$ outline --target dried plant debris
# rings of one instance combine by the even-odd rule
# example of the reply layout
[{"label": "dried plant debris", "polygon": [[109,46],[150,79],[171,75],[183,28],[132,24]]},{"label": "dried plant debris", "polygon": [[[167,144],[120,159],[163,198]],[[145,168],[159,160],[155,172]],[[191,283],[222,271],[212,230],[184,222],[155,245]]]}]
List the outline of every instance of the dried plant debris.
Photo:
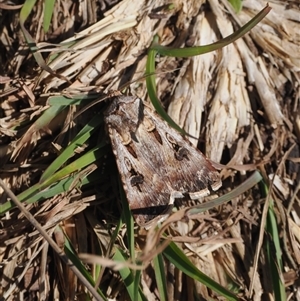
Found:
[{"label": "dried plant debris", "polygon": [[[188,47],[213,43],[229,35],[254,17],[267,3],[262,0],[244,0],[241,12],[236,14],[227,0],[175,1],[158,0],[88,1],[55,1],[49,32],[45,32],[43,26],[44,7],[42,1],[37,2],[25,25],[50,68],[68,79],[69,83],[39,68],[19,26],[20,6],[1,3],[0,60],[2,71],[0,83],[0,175],[6,186],[12,190],[54,239],[61,249],[70,252],[102,255],[100,273],[97,265],[85,265],[106,297],[118,300],[133,300],[119,268],[142,269],[140,287],[147,300],[161,300],[157,280],[157,264],[155,256],[163,251],[172,239],[198,269],[225,287],[230,287],[240,299],[259,300],[272,293],[265,245],[269,240],[262,227],[271,216],[267,204],[274,205],[274,221],[278,234],[283,272],[279,276],[285,287],[286,299],[296,300],[300,293],[298,276],[300,261],[300,185],[300,113],[300,42],[299,5],[297,1],[270,0],[271,12],[250,33],[225,48],[204,55],[187,58],[156,57],[157,93],[170,116],[190,135],[199,139],[187,138],[213,161],[226,165],[220,172],[223,185],[219,194],[224,194],[240,184],[256,168],[261,172],[269,190],[267,199],[258,186],[223,206],[201,213],[192,219],[173,222],[164,230],[169,240],[162,239],[162,232],[136,227],[133,253],[133,229],[119,226],[120,215],[126,220],[126,212],[120,200],[118,173],[110,148],[103,122],[105,106],[101,100],[103,95],[130,82],[130,93],[148,102],[144,75],[148,49],[155,35],[159,36],[161,44],[172,47]],[[0,294],[4,300],[72,300],[88,292],[53,252],[40,234],[17,208],[12,207],[0,186],[1,217],[0,236]],[[170,300],[192,300],[196,293],[203,299],[220,299],[213,290],[187,276],[172,263],[172,259],[166,255],[163,267],[167,276],[167,295]],[[198,200],[175,202],[177,208],[194,205]],[[85,110],[80,110],[98,100],[100,103]],[[112,264],[116,260],[123,265]]]}]

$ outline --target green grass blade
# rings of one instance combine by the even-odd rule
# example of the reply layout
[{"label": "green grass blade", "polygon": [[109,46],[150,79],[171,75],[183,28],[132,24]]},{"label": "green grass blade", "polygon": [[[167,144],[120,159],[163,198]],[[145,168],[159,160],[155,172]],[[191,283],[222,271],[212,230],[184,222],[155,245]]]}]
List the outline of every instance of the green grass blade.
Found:
[{"label": "green grass blade", "polygon": [[[283,273],[282,252],[280,244],[280,238],[278,230],[278,224],[276,220],[276,216],[274,210],[274,202],[270,197],[265,228],[267,237],[265,244],[266,250],[266,256],[268,265],[270,269],[270,280],[272,281],[272,285],[274,296],[274,300],[287,300],[283,277]],[[268,190],[267,186],[263,183],[263,190],[266,197],[268,196]]]},{"label": "green grass blade", "polygon": [[20,22],[24,23],[28,17],[32,10],[37,0],[26,0],[24,3],[20,12]]},{"label": "green grass blade", "polygon": [[[29,204],[37,200],[37,195],[35,194],[41,193],[40,197],[44,200],[43,194],[47,195],[46,191],[41,191],[47,188],[53,184],[60,181],[65,178],[69,177],[70,179],[72,173],[75,173],[75,175],[72,179],[72,181],[76,180],[79,181],[81,177],[77,175],[79,175],[78,171],[91,164],[95,162],[107,153],[106,147],[106,143],[104,141],[103,144],[96,147],[85,154],[59,171],[51,176],[42,183],[38,183],[34,185],[28,189],[17,196],[20,202],[27,201]],[[0,209],[1,209],[0,214],[2,214],[13,207],[14,207],[13,202],[9,201],[2,205]]]},{"label": "green grass blade", "polygon": [[168,56],[177,57],[189,57],[202,54],[216,50],[221,48],[233,42],[244,35],[249,31],[263,19],[269,12],[271,9],[268,5],[245,25],[237,31],[231,35],[215,43],[209,45],[186,48],[180,48],[176,49],[159,45],[158,42],[158,36],[154,37],[153,42],[148,52],[146,67],[146,85],[149,97],[154,107],[159,115],[172,127],[184,135],[189,135],[182,129],[181,129],[165,111],[161,105],[159,100],[156,95],[155,70],[155,57],[157,53]]},{"label": "green grass blade", "polygon": [[138,300],[139,296],[139,286],[141,279],[141,270],[136,270],[134,274],[134,287],[133,285],[134,291],[134,296],[133,300]]},{"label": "green grass blade", "polygon": [[55,0],[45,0],[44,16],[43,27],[44,30],[46,34],[47,33],[49,29],[52,17],[55,3]]},{"label": "green grass blade", "polygon": [[66,106],[58,105],[56,106],[51,106],[46,110],[43,113],[34,123],[32,126],[32,127],[34,130],[35,131],[42,129],[47,126],[49,125],[50,121],[51,121],[61,112],[66,108]]},{"label": "green grass blade", "polygon": [[190,57],[202,54],[216,50],[228,45],[240,38],[252,29],[256,25],[270,12],[271,9],[268,5],[261,11],[252,19],[237,31],[225,38],[217,42],[208,45],[202,46],[198,46],[186,48],[172,48],[159,45],[155,42],[151,45],[150,50],[156,50],[159,54],[167,56],[176,57]]},{"label": "green grass blade", "polygon": [[65,96],[61,95],[57,96],[51,96],[49,97],[47,102],[48,102],[50,106],[61,105],[67,106],[74,105],[87,105],[91,103],[91,101],[97,99],[98,94],[94,94],[94,96],[92,93],[87,95],[86,94],[82,94],[72,95],[72,98]]},{"label": "green grass blade", "polygon": [[40,52],[37,51],[38,48],[37,48],[35,40],[30,34],[25,27],[25,22],[27,18],[31,12],[36,2],[36,0],[27,0],[24,4],[21,10],[20,15],[20,26],[23,33],[26,41],[36,61],[40,67],[52,75],[61,79],[71,84],[71,82],[64,76],[57,73],[50,68],[46,63],[43,57]]},{"label": "green grass blade", "polygon": [[170,116],[169,116],[161,105],[159,100],[156,95],[155,72],[155,60],[156,50],[150,49],[148,53],[147,61],[146,66],[146,85],[149,97],[154,107],[159,115],[172,127],[184,135],[188,134],[176,124]]},{"label": "green grass blade", "polygon": [[68,176],[74,172],[76,172],[93,163],[106,154],[106,150],[104,146],[106,146],[106,142],[103,142],[103,143],[89,151],[76,160],[66,166],[48,178],[43,181],[40,185],[40,189],[43,189],[60,180],[63,178]]},{"label": "green grass blade", "polygon": [[237,12],[237,14],[241,11],[242,7],[242,0],[228,0],[228,1],[231,5],[233,8],[236,14]]},{"label": "green grass blade", "polygon": [[155,276],[156,280],[157,287],[159,292],[160,300],[161,301],[168,301],[167,286],[166,272],[165,271],[163,258],[162,254],[158,254],[153,260]]},{"label": "green grass blade", "polygon": [[126,197],[121,180],[119,179],[119,183],[120,193],[122,205],[122,218],[126,225],[127,233],[127,237],[128,247],[130,254],[132,262],[136,261],[135,260],[135,247],[134,226],[134,221],[130,210],[128,201],[127,201]]},{"label": "green grass blade", "polygon": [[[138,296],[135,300],[134,296],[136,294],[134,293],[135,289],[135,277],[130,269],[126,267],[125,267],[121,269],[120,268],[119,272],[123,280],[127,291],[131,300],[136,301],[142,301],[143,299],[140,291],[139,289]],[[123,252],[117,248],[115,250],[115,254],[113,258],[115,260],[119,262],[125,262],[129,259],[123,254]]]},{"label": "green grass blade", "polygon": [[99,116],[95,116],[76,136],[68,146],[51,164],[45,171],[42,176],[40,180],[40,183],[44,182],[44,181],[52,176],[65,162],[71,158],[72,158],[75,153],[75,149],[81,146],[90,138],[92,134],[103,122],[103,121]]},{"label": "green grass blade", "polygon": [[[95,286],[95,282],[93,277],[79,258],[71,243],[68,238],[67,236],[65,240],[64,250],[67,256],[77,268],[81,273],[88,281],[91,285]],[[107,300],[107,299],[98,287],[97,291],[101,297],[105,300]]]},{"label": "green grass blade", "polygon": [[171,242],[164,251],[163,253],[166,258],[180,270],[191,278],[202,283],[206,286],[222,296],[226,298],[226,300],[235,301],[240,300],[237,296],[229,291],[199,270],[194,265],[186,256],[182,251],[175,243]]},{"label": "green grass blade", "polygon": [[[69,177],[61,180],[56,183],[50,187],[44,190],[40,191],[40,184],[38,183],[32,186],[28,189],[17,196],[19,200],[23,202],[26,201],[27,204],[29,204],[45,200],[52,197],[65,192],[69,190],[73,185],[75,180],[78,179],[79,172]],[[75,187],[83,186],[94,183],[98,183],[100,178],[102,174],[100,170],[97,170],[85,177],[81,177],[79,183]],[[1,215],[15,207],[14,202],[8,201],[0,206],[0,215]]]}]

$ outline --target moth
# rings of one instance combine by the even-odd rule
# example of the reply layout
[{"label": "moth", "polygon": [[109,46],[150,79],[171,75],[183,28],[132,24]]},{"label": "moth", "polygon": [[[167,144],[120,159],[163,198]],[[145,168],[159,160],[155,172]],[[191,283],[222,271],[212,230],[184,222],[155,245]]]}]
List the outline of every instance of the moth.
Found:
[{"label": "moth", "polygon": [[113,97],[112,101],[104,113],[104,119],[109,135],[119,171],[130,208],[138,225],[146,227],[159,218],[165,219],[172,208],[176,198],[183,198],[187,196],[191,199],[198,199],[208,195],[212,189],[214,191],[220,188],[221,182],[219,174],[204,155],[197,149],[192,146],[189,141],[166,123],[150,106],[139,98],[134,96],[125,96],[120,94]]}]

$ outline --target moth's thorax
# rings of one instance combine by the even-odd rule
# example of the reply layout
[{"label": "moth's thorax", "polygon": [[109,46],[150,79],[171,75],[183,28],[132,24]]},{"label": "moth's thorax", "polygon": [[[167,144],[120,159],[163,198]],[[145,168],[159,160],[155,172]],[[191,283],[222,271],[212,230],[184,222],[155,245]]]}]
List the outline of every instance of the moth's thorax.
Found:
[{"label": "moth's thorax", "polygon": [[104,114],[105,123],[109,126],[118,130],[130,132],[134,132],[138,126],[139,122],[142,118],[141,114],[143,113],[143,105],[142,101],[138,98],[123,96],[125,97],[118,97],[114,98],[112,102],[108,107]]}]

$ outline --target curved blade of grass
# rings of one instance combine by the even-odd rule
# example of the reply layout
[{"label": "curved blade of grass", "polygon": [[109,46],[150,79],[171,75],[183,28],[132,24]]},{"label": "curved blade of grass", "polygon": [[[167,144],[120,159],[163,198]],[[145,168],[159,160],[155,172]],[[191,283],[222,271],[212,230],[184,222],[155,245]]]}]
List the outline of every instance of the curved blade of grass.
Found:
[{"label": "curved blade of grass", "polygon": [[202,283],[206,286],[222,296],[226,298],[226,300],[235,301],[239,300],[239,298],[209,277],[196,268],[194,265],[174,242],[171,242],[166,248],[163,252],[164,256],[166,256],[168,260],[184,273],[193,279]]},{"label": "curved blade of grass", "polygon": [[263,179],[261,175],[258,171],[255,171],[249,178],[236,188],[225,195],[222,196],[202,204],[201,204],[191,207],[191,209],[187,210],[187,215],[190,216],[194,214],[198,214],[206,211],[210,209],[214,208],[231,200],[239,196],[257,184]]},{"label": "curved blade of grass", "polygon": [[162,46],[158,44],[158,38],[159,37],[155,36],[152,44],[148,52],[146,67],[146,85],[149,97],[154,107],[159,115],[172,127],[184,135],[191,136],[183,130],[173,120],[165,111],[161,105],[159,100],[156,95],[155,72],[155,59],[156,53],[169,56],[178,57],[188,57],[206,53],[215,50],[219,49],[231,43],[237,39],[241,37],[246,33],[264,18],[269,12],[271,9],[268,5],[259,13],[245,25],[236,32],[224,39],[215,43],[208,45],[195,47],[174,49],[167,47]]},{"label": "curved blade of grass", "polygon": [[[146,65],[146,85],[149,96],[150,99],[154,107],[159,115],[172,127],[184,135],[188,135],[184,130],[180,128],[166,112],[163,107],[162,107],[160,102],[156,95],[155,73],[155,60],[156,50],[150,49],[148,52],[147,60]],[[154,38],[157,39],[157,37]]]},{"label": "curved blade of grass", "polygon": [[159,45],[154,39],[154,41],[149,50],[154,50],[162,55],[174,57],[190,57],[202,54],[216,50],[230,44],[244,35],[248,32],[264,18],[270,11],[271,7],[267,4],[265,8],[258,13],[258,14],[242,27],[238,30],[232,34],[225,38],[217,42],[208,45],[191,47],[187,48],[172,48]]}]

